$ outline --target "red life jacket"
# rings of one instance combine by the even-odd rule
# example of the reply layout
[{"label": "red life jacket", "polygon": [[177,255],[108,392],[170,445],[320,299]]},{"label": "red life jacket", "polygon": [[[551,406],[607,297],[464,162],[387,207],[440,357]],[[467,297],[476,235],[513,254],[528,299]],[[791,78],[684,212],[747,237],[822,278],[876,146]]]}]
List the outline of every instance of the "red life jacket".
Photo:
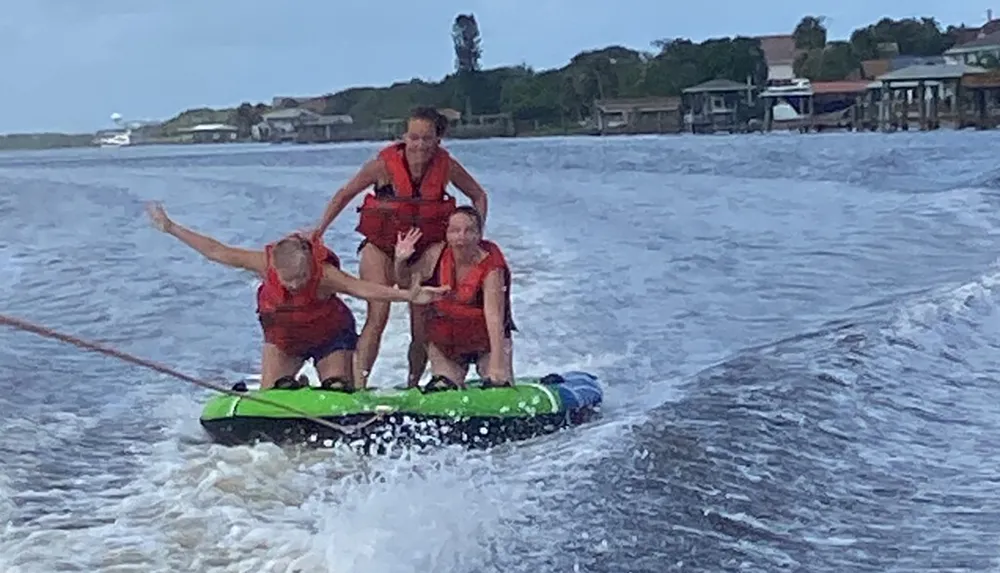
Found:
[{"label": "red life jacket", "polygon": [[452,249],[448,245],[442,249],[435,277],[438,285],[452,287],[447,297],[432,304],[427,323],[428,340],[447,354],[455,355],[490,351],[490,344],[483,304],[483,287],[485,279],[494,270],[499,269],[503,272],[506,289],[506,328],[512,328],[513,324],[510,318],[509,269],[502,253],[496,244],[485,240],[479,245],[487,251],[487,256],[474,267],[468,271],[461,281],[456,281],[456,265]]},{"label": "red life jacket", "polygon": [[404,159],[404,143],[394,143],[384,148],[378,156],[383,162],[391,178],[395,193],[394,197],[380,198],[368,193],[359,209],[360,219],[356,230],[370,242],[381,249],[391,252],[395,249],[398,233],[406,233],[412,226],[421,229],[422,236],[416,247],[418,253],[432,243],[444,241],[449,218],[456,208],[455,199],[445,192],[450,179],[451,155],[440,147],[425,169],[419,190],[415,190]]},{"label": "red life jacket", "polygon": [[335,295],[319,299],[318,291],[322,276],[324,263],[340,268],[339,258],[321,242],[321,238],[310,242],[312,254],[311,275],[307,284],[293,293],[282,285],[272,264],[273,243],[266,246],[267,268],[264,279],[257,292],[257,311],[264,334],[265,342],[273,344],[289,355],[299,356],[329,341],[351,324],[352,315],[350,310],[342,300]]}]

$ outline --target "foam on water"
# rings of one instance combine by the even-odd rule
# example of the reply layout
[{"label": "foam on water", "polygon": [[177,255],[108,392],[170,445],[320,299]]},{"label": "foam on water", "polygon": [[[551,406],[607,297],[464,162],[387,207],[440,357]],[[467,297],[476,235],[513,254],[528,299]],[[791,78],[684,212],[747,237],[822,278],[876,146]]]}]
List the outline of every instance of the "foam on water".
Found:
[{"label": "foam on water", "polygon": [[8,291],[13,290],[18,283],[23,272],[23,265],[18,261],[13,246],[0,244],[0,291]]},{"label": "foam on water", "polygon": [[[621,427],[614,423],[599,425],[574,436],[555,437],[567,446],[582,438],[588,448],[567,447],[554,452],[539,441],[492,454],[472,453],[455,447],[414,457],[365,459],[340,451],[296,451],[268,445],[229,448],[205,444],[190,421],[197,417],[201,402],[176,396],[154,412],[166,424],[167,434],[143,454],[142,473],[128,485],[118,501],[101,507],[94,519],[104,523],[84,528],[45,530],[35,526],[13,527],[0,543],[0,555],[17,556],[7,566],[17,573],[48,570],[62,563],[82,570],[209,571],[460,571],[486,569],[500,562],[514,568],[520,558],[505,553],[505,547],[532,545],[539,554],[562,542],[555,505],[574,482],[587,479],[607,442],[620,438]],[[56,555],[51,551],[54,545],[63,547]]]},{"label": "foam on water", "polygon": [[13,499],[13,490],[11,486],[10,479],[6,473],[0,472],[0,526],[5,526],[12,517],[15,510],[15,505]]}]

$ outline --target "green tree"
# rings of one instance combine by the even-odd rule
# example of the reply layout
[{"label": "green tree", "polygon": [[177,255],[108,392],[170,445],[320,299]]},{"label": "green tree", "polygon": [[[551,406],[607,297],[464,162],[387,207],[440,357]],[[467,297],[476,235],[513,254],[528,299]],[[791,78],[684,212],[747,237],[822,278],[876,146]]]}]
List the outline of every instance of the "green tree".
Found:
[{"label": "green tree", "polygon": [[875,23],[853,31],[850,37],[850,43],[859,60],[876,59],[883,55],[883,48],[894,43],[900,55],[925,56],[938,56],[954,45],[956,40],[956,29],[950,26],[947,32],[942,32],[940,25],[934,18],[923,17],[897,20],[884,18]]},{"label": "green tree", "polygon": [[827,39],[827,29],[823,23],[825,19],[824,17],[810,16],[804,16],[795,27],[792,35],[794,39],[796,48],[804,50],[821,49],[826,45]]},{"label": "green tree", "polygon": [[635,94],[642,75],[638,68],[645,65],[642,56],[639,52],[620,46],[612,46],[599,50],[593,50],[582,52],[573,57],[568,65],[561,70],[563,74],[572,78],[575,84],[576,92],[585,100],[622,97],[626,94]]},{"label": "green tree", "polygon": [[646,94],[659,96],[678,95],[684,88],[700,83],[704,73],[700,68],[699,53],[699,46],[688,39],[678,38],[674,39],[653,41],[652,46],[660,48],[660,53],[652,59],[646,72]]},{"label": "green tree", "polygon": [[716,41],[705,42],[702,46],[703,52],[702,64],[711,77],[706,79],[723,78],[738,82],[745,82],[748,78],[757,85],[763,85],[767,78],[767,63],[758,39],[743,37],[737,37],[732,39],[726,38]]},{"label": "green tree", "polygon": [[567,74],[561,74],[562,78],[562,87],[559,93],[559,103],[561,112],[563,116],[563,121],[580,121],[587,113],[587,105],[578,88],[578,83],[574,76]]},{"label": "green tree", "polygon": [[826,47],[818,49],[812,49],[797,56],[794,66],[795,75],[814,81],[835,81],[845,79],[855,72],[861,73],[861,62],[848,42],[839,41],[829,43]]},{"label": "green tree", "polygon": [[[480,27],[471,13],[456,16],[451,34],[455,48],[455,71],[439,81],[415,79],[385,87],[350,88],[324,97],[324,114],[350,114],[358,127],[374,127],[381,119],[405,117],[417,104],[470,110],[474,102],[478,113],[510,112],[515,118],[553,126],[586,119],[592,112],[595,99],[680,95],[684,89],[712,79],[728,79],[742,83],[749,78],[757,85],[765,84],[767,69],[759,41],[752,38],[714,38],[698,43],[682,38],[652,41],[653,54],[618,46],[580,52],[561,68],[537,71],[525,65],[482,70]],[[818,81],[844,79],[860,68],[860,61],[880,57],[892,43],[903,55],[939,55],[955,43],[959,29],[951,25],[943,32],[934,18],[882,19],[852,32],[849,42],[827,41],[827,33],[822,16],[806,16],[795,27],[793,35],[802,52],[795,64],[798,75]],[[190,109],[167,123],[165,132],[200,123],[234,121],[243,133],[271,108],[263,104],[245,104],[230,110]],[[278,107],[296,107],[300,103],[290,100],[277,103]]]},{"label": "green tree", "polygon": [[480,31],[474,14],[458,14],[454,21],[452,29],[452,37],[455,55],[455,69],[463,95],[465,112],[466,116],[472,115],[473,103],[476,93],[483,90],[479,80],[480,62],[482,54]]},{"label": "green tree", "polygon": [[650,61],[645,72],[646,93],[667,96],[680,94],[686,88],[714,79],[727,79],[738,82],[746,82],[748,78],[757,85],[763,85],[767,77],[767,64],[758,39],[738,37],[732,38],[710,39],[697,45],[686,39],[660,40],[653,43],[654,47],[660,47],[661,52]]},{"label": "green tree", "polygon": [[238,130],[238,137],[245,139],[249,137],[251,133],[252,126],[259,122],[260,118],[255,116],[255,109],[253,105],[248,102],[244,102],[236,108],[233,121]]},{"label": "green tree", "polygon": [[504,111],[508,111],[518,120],[536,121],[542,124],[556,124],[560,122],[564,114],[564,109],[560,100],[560,96],[565,76],[561,74],[559,70],[551,70],[538,74],[516,78],[502,87],[501,104]]},{"label": "green tree", "polygon": [[453,22],[452,34],[455,56],[455,69],[458,73],[479,71],[482,54],[480,31],[474,14],[458,14]]}]

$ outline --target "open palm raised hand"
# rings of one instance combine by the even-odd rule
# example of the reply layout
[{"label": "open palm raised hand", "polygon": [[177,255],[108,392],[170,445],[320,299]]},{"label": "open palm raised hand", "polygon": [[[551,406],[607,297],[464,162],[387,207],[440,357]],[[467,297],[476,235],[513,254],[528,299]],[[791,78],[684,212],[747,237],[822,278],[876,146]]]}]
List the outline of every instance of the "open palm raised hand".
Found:
[{"label": "open palm raised hand", "polygon": [[395,254],[396,258],[404,261],[410,258],[415,252],[417,243],[422,236],[422,232],[418,228],[411,227],[407,233],[397,233],[397,243],[395,249]]}]

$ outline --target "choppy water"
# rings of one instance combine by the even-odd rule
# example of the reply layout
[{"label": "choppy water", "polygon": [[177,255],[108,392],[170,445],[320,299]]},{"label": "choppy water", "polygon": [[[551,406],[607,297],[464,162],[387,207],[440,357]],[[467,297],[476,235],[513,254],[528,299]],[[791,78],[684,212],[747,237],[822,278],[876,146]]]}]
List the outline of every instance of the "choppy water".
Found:
[{"label": "choppy water", "polygon": [[[0,569],[6,573],[70,571],[439,572],[522,571],[982,571],[995,567],[1000,551],[998,344],[1000,185],[995,134],[941,132],[929,134],[571,139],[457,142],[449,146],[491,192],[488,235],[503,246],[515,270],[516,369],[523,374],[582,367],[600,375],[609,386],[605,421],[593,426],[487,453],[447,450],[401,460],[362,459],[341,453],[210,445],[196,422],[205,393],[180,382],[31,335],[0,328]],[[0,155],[0,309],[56,328],[104,341],[205,377],[236,377],[256,370],[259,342],[251,277],[213,265],[147,225],[142,201],[160,198],[176,219],[228,242],[255,246],[315,221],[330,193],[377,147],[366,146],[147,148]],[[397,384],[405,374],[406,313],[394,313],[373,379]],[[327,237],[354,270],[355,213],[347,211]]]}]

